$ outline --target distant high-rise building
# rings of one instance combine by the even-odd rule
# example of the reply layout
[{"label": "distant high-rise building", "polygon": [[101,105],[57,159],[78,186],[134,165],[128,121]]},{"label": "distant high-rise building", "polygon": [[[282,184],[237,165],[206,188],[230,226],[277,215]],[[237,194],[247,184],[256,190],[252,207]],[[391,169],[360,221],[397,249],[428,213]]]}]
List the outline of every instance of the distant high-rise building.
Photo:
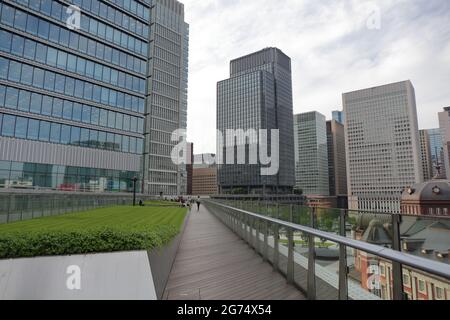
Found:
[{"label": "distant high-rise building", "polygon": [[188,152],[187,159],[188,159],[186,167],[187,175],[187,192],[188,196],[193,194],[192,188],[193,178],[194,158],[194,144],[192,143],[188,143],[187,146]]},{"label": "distant high-rise building", "polygon": [[[261,164],[235,164],[219,165],[218,179],[221,192],[229,192],[235,189],[244,189],[248,192],[257,193],[291,193],[295,182],[294,175],[294,154],[292,85],[291,66],[291,59],[277,48],[267,48],[258,52],[231,61],[230,68],[230,78],[217,84],[217,128],[225,135],[227,130],[242,130],[279,129],[279,169],[278,174],[270,176],[261,175]],[[257,141],[247,141],[241,143],[246,146],[246,158],[248,158],[250,148],[254,147]],[[224,161],[227,157],[227,151],[226,148],[217,151],[223,155]]]},{"label": "distant high-rise building", "polygon": [[329,196],[328,165],[327,136],[326,117],[318,112],[301,113],[294,116],[294,132],[295,160],[296,166],[295,171],[296,187],[301,188],[304,195]]},{"label": "distant high-rise building", "polygon": [[350,209],[399,213],[401,193],[407,187],[423,181],[418,124],[414,89],[410,81],[405,81],[343,94],[343,101],[346,120],[346,145],[349,204]]},{"label": "distant high-rise building", "polygon": [[345,123],[345,115],[343,111],[333,111],[332,114],[332,120],[334,120],[344,125]]},{"label": "distant high-rise building", "polygon": [[186,165],[175,165],[170,157],[174,146],[179,143],[171,141],[172,133],[177,129],[185,130],[187,126],[188,63],[189,41],[189,26],[184,19],[184,5],[176,0],[152,0],[151,15],[151,33],[149,37],[152,41],[149,50],[152,57],[147,76],[149,82],[147,96],[146,124],[145,128],[146,144],[144,159],[144,165],[145,193],[153,195],[172,195],[187,194],[187,176]]},{"label": "distant high-rise building", "polygon": [[440,127],[436,129],[431,129],[427,130],[429,138],[430,144],[431,157],[433,174],[431,175],[434,177],[438,175],[437,166],[440,165],[440,173],[445,173],[444,157],[443,144],[443,140]]},{"label": "distant high-rise building", "polygon": [[328,168],[330,196],[334,196],[347,195],[347,172],[345,148],[345,132],[343,124],[335,120],[327,121]]},{"label": "distant high-rise building", "polygon": [[419,131],[420,139],[421,151],[422,169],[424,180],[424,181],[428,181],[432,179],[433,178],[433,174],[432,165],[433,167],[431,156],[431,151],[429,135],[427,130],[421,130]]},{"label": "distant high-rise building", "polygon": [[450,179],[450,107],[446,107],[443,112],[439,113],[439,121],[440,127],[443,146],[443,162],[447,178]]}]

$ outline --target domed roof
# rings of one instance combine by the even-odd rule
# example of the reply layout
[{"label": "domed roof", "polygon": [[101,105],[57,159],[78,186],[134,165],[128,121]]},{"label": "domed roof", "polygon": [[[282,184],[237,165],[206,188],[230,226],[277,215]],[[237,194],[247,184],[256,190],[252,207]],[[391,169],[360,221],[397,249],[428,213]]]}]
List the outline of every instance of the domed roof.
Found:
[{"label": "domed roof", "polygon": [[411,187],[404,190],[402,196],[402,201],[446,201],[446,202],[450,201],[450,180],[440,179],[435,179],[422,183],[416,184]]}]

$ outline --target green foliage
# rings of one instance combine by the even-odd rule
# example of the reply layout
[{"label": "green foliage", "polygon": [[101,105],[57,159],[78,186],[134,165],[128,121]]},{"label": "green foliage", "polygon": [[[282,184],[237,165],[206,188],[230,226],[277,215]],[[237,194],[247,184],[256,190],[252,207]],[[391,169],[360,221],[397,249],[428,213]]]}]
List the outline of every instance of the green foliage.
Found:
[{"label": "green foliage", "polygon": [[0,259],[26,257],[83,254],[91,253],[142,250],[148,250],[161,247],[169,243],[178,234],[186,213],[186,209],[170,208],[115,207],[79,213],[37,219],[9,224],[0,226]]}]

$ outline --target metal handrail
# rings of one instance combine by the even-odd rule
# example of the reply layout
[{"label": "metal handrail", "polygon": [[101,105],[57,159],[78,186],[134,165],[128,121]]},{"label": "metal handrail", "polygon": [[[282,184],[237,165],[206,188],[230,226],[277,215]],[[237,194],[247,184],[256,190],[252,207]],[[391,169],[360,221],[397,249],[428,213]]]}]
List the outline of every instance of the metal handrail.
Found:
[{"label": "metal handrail", "polygon": [[305,226],[265,216],[219,203],[219,202],[210,201],[215,205],[247,215],[255,218],[299,231],[315,237],[322,238],[336,243],[372,254],[389,260],[395,262],[403,264],[450,280],[450,265],[438,262],[387,248],[344,237]]}]

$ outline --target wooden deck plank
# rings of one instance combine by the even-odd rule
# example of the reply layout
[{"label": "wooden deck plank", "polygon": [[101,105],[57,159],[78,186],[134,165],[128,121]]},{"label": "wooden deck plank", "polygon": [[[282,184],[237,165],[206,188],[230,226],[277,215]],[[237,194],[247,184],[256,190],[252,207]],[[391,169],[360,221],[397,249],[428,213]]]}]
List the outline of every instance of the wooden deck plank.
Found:
[{"label": "wooden deck plank", "polygon": [[191,214],[181,241],[180,247],[164,293],[165,299],[208,300],[280,300],[284,299],[295,300],[301,300],[305,299],[304,295],[292,285],[288,285],[285,278],[280,274],[273,271],[273,267],[263,259],[243,241],[214,216],[203,207],[198,214],[194,208]]}]

